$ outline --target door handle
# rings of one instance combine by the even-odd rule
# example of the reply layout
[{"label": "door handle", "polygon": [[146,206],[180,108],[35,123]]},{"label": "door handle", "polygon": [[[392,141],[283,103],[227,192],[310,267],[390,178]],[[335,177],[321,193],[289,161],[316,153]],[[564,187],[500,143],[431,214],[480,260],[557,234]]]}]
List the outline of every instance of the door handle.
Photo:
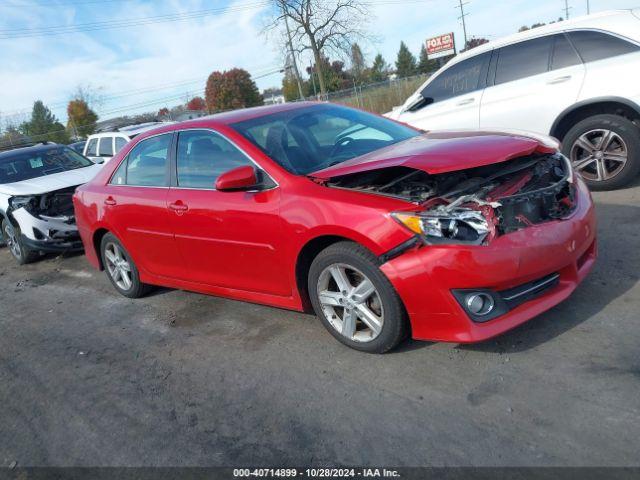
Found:
[{"label": "door handle", "polygon": [[108,206],[113,206],[117,204],[116,200],[112,197],[111,196],[104,200],[104,204]]},{"label": "door handle", "polygon": [[563,83],[568,81],[573,77],[570,75],[566,75],[568,76],[563,76],[555,78],[547,82],[547,84],[551,85]]},{"label": "door handle", "polygon": [[177,202],[169,204],[168,208],[176,212],[176,214],[181,215],[188,210],[188,206],[180,201],[177,201]]},{"label": "door handle", "polygon": [[475,102],[475,98],[470,98],[463,100],[456,104],[458,106],[462,106],[471,104]]}]

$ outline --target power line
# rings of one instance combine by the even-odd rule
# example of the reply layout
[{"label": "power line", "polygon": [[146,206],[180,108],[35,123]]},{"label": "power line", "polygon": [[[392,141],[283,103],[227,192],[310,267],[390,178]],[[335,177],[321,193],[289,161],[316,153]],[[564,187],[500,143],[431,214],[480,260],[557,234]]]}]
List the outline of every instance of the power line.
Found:
[{"label": "power line", "polygon": [[568,0],[564,0],[565,5],[564,9],[565,13],[565,19],[568,20],[570,15],[569,12],[570,8],[568,4]]},{"label": "power line", "polygon": [[468,40],[467,39],[466,23],[465,18],[465,17],[470,14],[464,12],[464,5],[466,5],[470,2],[464,2],[461,0],[459,0],[459,6],[455,8],[459,8],[461,14],[459,18],[462,22],[464,38],[464,47],[462,47],[466,49]]},{"label": "power line", "polygon": [[10,39],[57,35],[73,33],[82,33],[108,29],[113,29],[155,24],[160,23],[183,21],[227,13],[239,12],[267,6],[272,3],[269,1],[262,1],[256,3],[239,5],[228,7],[162,15],[132,19],[115,20],[99,22],[93,22],[78,24],[43,27],[6,29],[0,30],[0,39]]}]

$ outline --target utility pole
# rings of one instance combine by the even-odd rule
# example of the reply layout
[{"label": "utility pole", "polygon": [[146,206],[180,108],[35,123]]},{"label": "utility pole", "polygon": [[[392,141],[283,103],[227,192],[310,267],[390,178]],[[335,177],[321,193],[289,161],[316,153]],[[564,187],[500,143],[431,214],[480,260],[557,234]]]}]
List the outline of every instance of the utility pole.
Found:
[{"label": "utility pole", "polygon": [[301,80],[294,51],[293,50],[292,39],[290,30],[288,22],[288,15],[284,3],[282,3],[282,9],[285,21],[288,42],[291,59],[293,65],[294,73],[296,77],[299,94],[299,98],[304,101],[304,96],[303,94]]},{"label": "utility pole", "polygon": [[590,14],[590,0],[586,0],[587,6],[587,14]]},{"label": "utility pole", "polygon": [[467,43],[467,38],[466,23],[465,18],[468,14],[467,15],[464,11],[464,5],[468,5],[468,2],[464,2],[461,0],[459,0],[459,6],[455,8],[459,8],[461,14],[459,18],[462,22],[464,38],[464,43],[463,50],[466,49]]},{"label": "utility pole", "polygon": [[565,13],[565,20],[568,20],[569,18],[569,10],[570,8],[568,4],[568,0],[566,0],[564,1],[565,5],[565,9],[564,7]]}]

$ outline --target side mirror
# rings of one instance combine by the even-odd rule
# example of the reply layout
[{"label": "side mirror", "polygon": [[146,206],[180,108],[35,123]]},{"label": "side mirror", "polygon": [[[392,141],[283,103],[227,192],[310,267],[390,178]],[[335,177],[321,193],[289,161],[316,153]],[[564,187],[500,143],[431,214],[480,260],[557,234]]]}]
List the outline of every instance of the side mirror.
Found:
[{"label": "side mirror", "polygon": [[251,166],[242,166],[228,171],[220,175],[217,179],[215,185],[216,190],[222,191],[245,190],[258,186],[258,179],[256,173],[255,168]]}]

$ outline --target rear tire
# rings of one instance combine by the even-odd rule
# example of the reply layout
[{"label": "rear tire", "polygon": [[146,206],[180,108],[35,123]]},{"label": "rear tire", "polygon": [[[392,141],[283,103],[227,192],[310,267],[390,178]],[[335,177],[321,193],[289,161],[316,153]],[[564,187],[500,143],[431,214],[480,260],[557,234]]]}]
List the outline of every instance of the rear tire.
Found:
[{"label": "rear tire", "polygon": [[20,228],[14,226],[6,219],[2,221],[2,239],[7,245],[10,252],[19,265],[24,265],[33,262],[40,256],[40,252],[31,250],[23,244]]},{"label": "rear tire", "polygon": [[312,263],[308,277],[308,289],[313,308],[327,330],[340,342],[354,349],[371,353],[384,353],[394,348],[407,336],[409,329],[407,318],[403,304],[391,283],[379,268],[380,262],[378,258],[365,248],[355,243],[346,241],[334,244],[319,253]]},{"label": "rear tire", "polygon": [[103,264],[107,275],[112,284],[119,293],[128,298],[140,298],[146,295],[153,288],[150,286],[141,282],[138,269],[129,254],[118,239],[112,233],[107,233],[102,237],[100,250]]},{"label": "rear tire", "polygon": [[626,118],[617,115],[607,114],[593,116],[583,120],[570,129],[563,140],[562,152],[570,159],[577,172],[581,174],[585,181],[592,190],[613,190],[625,186],[634,180],[640,171],[640,128]]}]

